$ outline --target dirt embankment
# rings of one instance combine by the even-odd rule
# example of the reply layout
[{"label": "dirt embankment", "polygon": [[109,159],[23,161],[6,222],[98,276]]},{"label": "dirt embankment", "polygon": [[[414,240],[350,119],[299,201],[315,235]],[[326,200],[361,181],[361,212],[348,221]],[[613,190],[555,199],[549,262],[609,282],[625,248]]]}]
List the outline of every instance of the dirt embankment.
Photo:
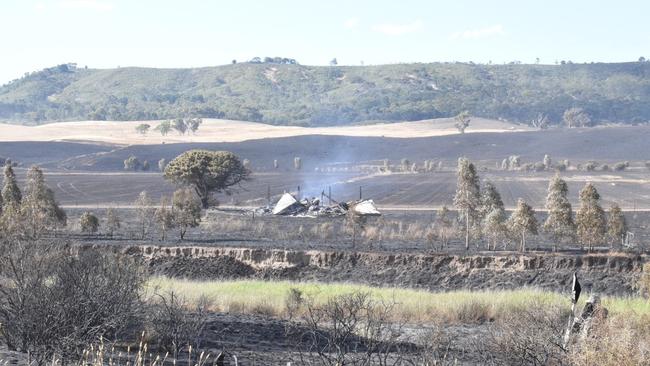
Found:
[{"label": "dirt embankment", "polygon": [[124,253],[142,258],[154,274],[197,279],[232,279],[255,278],[278,280],[335,282],[353,282],[378,286],[394,286],[420,288],[438,291],[465,289],[510,289],[528,286],[563,292],[568,292],[573,271],[578,271],[584,290],[605,294],[628,295],[636,292],[635,286],[643,270],[643,265],[647,260],[646,256],[630,255],[603,255],[533,254],[457,255],[405,253],[401,254],[356,252],[314,251],[212,247],[183,247],[131,246],[127,247],[110,247]]}]

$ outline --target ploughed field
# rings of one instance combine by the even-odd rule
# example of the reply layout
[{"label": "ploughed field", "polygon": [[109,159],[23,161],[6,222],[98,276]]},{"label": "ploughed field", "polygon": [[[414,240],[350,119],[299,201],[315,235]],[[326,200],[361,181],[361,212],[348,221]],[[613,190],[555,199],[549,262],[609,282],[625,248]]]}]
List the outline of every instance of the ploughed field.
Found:
[{"label": "ploughed field", "polygon": [[[373,199],[380,209],[402,209],[409,210],[436,209],[443,205],[452,206],[456,183],[456,173],[449,167],[443,171],[428,173],[402,173],[378,174],[355,172],[322,173],[318,172],[304,172],[254,173],[251,180],[233,188],[231,195],[221,194],[217,196],[223,206],[255,207],[267,205],[267,192],[271,192],[271,204],[275,203],[284,192],[298,193],[299,186],[301,196],[320,197],[322,192],[328,193],[330,187],[333,199],[343,201],[358,199],[360,186],[363,197]],[[155,201],[163,194],[171,194],[176,187],[164,180],[160,172],[141,173],[119,172],[87,172],[46,170],[46,179],[62,205],[96,207],[131,205],[141,191],[146,190]],[[569,196],[574,206],[578,204],[578,193],[586,182],[592,182],[599,191],[605,208],[615,201],[626,211],[650,210],[650,171],[638,168],[634,170],[619,172],[592,172],[570,171],[561,174],[569,186]],[[523,198],[537,210],[543,210],[549,179],[555,174],[551,172],[530,173],[519,171],[505,171],[492,170],[479,172],[482,181],[490,181],[496,185],[507,207],[514,207],[518,198]],[[15,171],[21,180],[24,176],[25,170],[20,168]]]}]

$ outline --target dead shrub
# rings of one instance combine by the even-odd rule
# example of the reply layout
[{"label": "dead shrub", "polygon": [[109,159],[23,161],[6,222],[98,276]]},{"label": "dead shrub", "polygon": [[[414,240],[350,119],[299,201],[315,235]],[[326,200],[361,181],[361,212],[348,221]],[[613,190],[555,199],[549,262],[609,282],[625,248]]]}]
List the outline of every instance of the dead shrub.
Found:
[{"label": "dead shrub", "polygon": [[136,322],[141,313],[141,291],[147,278],[142,268],[131,259],[89,250],[72,256],[62,243],[48,242],[23,242],[15,241],[7,252],[0,252],[0,267],[6,280],[0,286],[0,322],[2,329],[0,335],[10,349],[29,353],[36,365],[56,357],[67,359],[78,357],[87,343],[100,338],[113,339],[120,337],[125,329]]},{"label": "dead shrub", "polygon": [[385,365],[389,364],[396,365],[406,364],[405,359],[415,353],[411,344],[403,343],[403,323],[391,322],[394,304],[374,300],[368,292],[355,292],[332,297],[324,304],[316,304],[310,299],[304,300],[304,314],[289,326],[288,333],[296,342],[296,348],[303,364],[306,358],[318,360],[319,365],[367,365],[372,364]]},{"label": "dead shrub", "polygon": [[423,334],[420,338],[418,343],[423,346],[419,356],[418,365],[430,366],[457,365],[457,361],[453,354],[454,351],[458,342],[458,335],[454,335],[450,332],[446,331],[442,326],[434,326]]},{"label": "dead shrub", "polygon": [[619,366],[650,365],[650,317],[631,317],[617,316],[619,317],[595,319],[592,330],[586,338],[571,349],[569,356],[570,364],[577,366],[589,366],[593,365],[608,366]]},{"label": "dead shrub", "polygon": [[199,299],[194,308],[190,308],[187,301],[173,292],[166,294],[157,294],[155,299],[148,314],[148,324],[153,334],[159,348],[170,353],[175,359],[182,348],[186,346],[191,346],[198,350],[202,340],[202,333],[207,321],[208,310],[211,303],[210,299],[204,298]]},{"label": "dead shrub", "polygon": [[476,353],[482,357],[481,364],[496,365],[556,365],[565,364],[566,354],[562,346],[562,339],[567,320],[570,312],[557,306],[551,306],[541,303],[531,303],[527,308],[514,308],[510,312],[503,314],[501,318],[490,326],[488,335],[475,341]]}]

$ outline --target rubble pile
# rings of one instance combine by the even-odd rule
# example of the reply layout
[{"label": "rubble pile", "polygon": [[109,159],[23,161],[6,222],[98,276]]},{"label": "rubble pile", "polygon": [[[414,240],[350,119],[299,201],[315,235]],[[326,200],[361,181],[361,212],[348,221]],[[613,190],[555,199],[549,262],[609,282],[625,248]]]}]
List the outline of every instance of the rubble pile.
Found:
[{"label": "rubble pile", "polygon": [[274,207],[263,207],[255,209],[254,213],[260,215],[271,214],[275,215],[290,216],[315,217],[334,217],[346,215],[350,210],[354,210],[355,213],[361,216],[377,216],[381,215],[374,204],[373,200],[360,200],[348,202],[342,202],[329,205],[323,205],[320,199],[315,197],[311,198],[304,198],[299,200],[290,193],[284,193]]}]

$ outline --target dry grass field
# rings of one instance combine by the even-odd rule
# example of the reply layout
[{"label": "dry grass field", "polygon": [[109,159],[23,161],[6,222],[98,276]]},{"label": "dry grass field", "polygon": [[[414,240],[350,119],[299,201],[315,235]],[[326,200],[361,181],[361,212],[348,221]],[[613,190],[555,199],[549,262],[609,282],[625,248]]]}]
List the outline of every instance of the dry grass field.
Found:
[{"label": "dry grass field", "polygon": [[[248,140],[310,135],[355,136],[405,138],[452,135],[458,132],[451,117],[413,122],[392,123],[357,126],[329,127],[312,128],[287,126],[275,126],[252,122],[210,119],[204,119],[199,131],[195,134],[180,135],[173,130],[166,137],[153,130],[160,121],[91,121],[54,123],[37,126],[26,126],[10,124],[0,124],[0,141],[76,141],[106,143],[125,145],[136,145],[170,143],[214,142],[238,142]],[[531,131],[531,127],[475,117],[465,133]],[[134,128],[141,123],[151,124],[151,130],[145,135],[138,134]]]}]

